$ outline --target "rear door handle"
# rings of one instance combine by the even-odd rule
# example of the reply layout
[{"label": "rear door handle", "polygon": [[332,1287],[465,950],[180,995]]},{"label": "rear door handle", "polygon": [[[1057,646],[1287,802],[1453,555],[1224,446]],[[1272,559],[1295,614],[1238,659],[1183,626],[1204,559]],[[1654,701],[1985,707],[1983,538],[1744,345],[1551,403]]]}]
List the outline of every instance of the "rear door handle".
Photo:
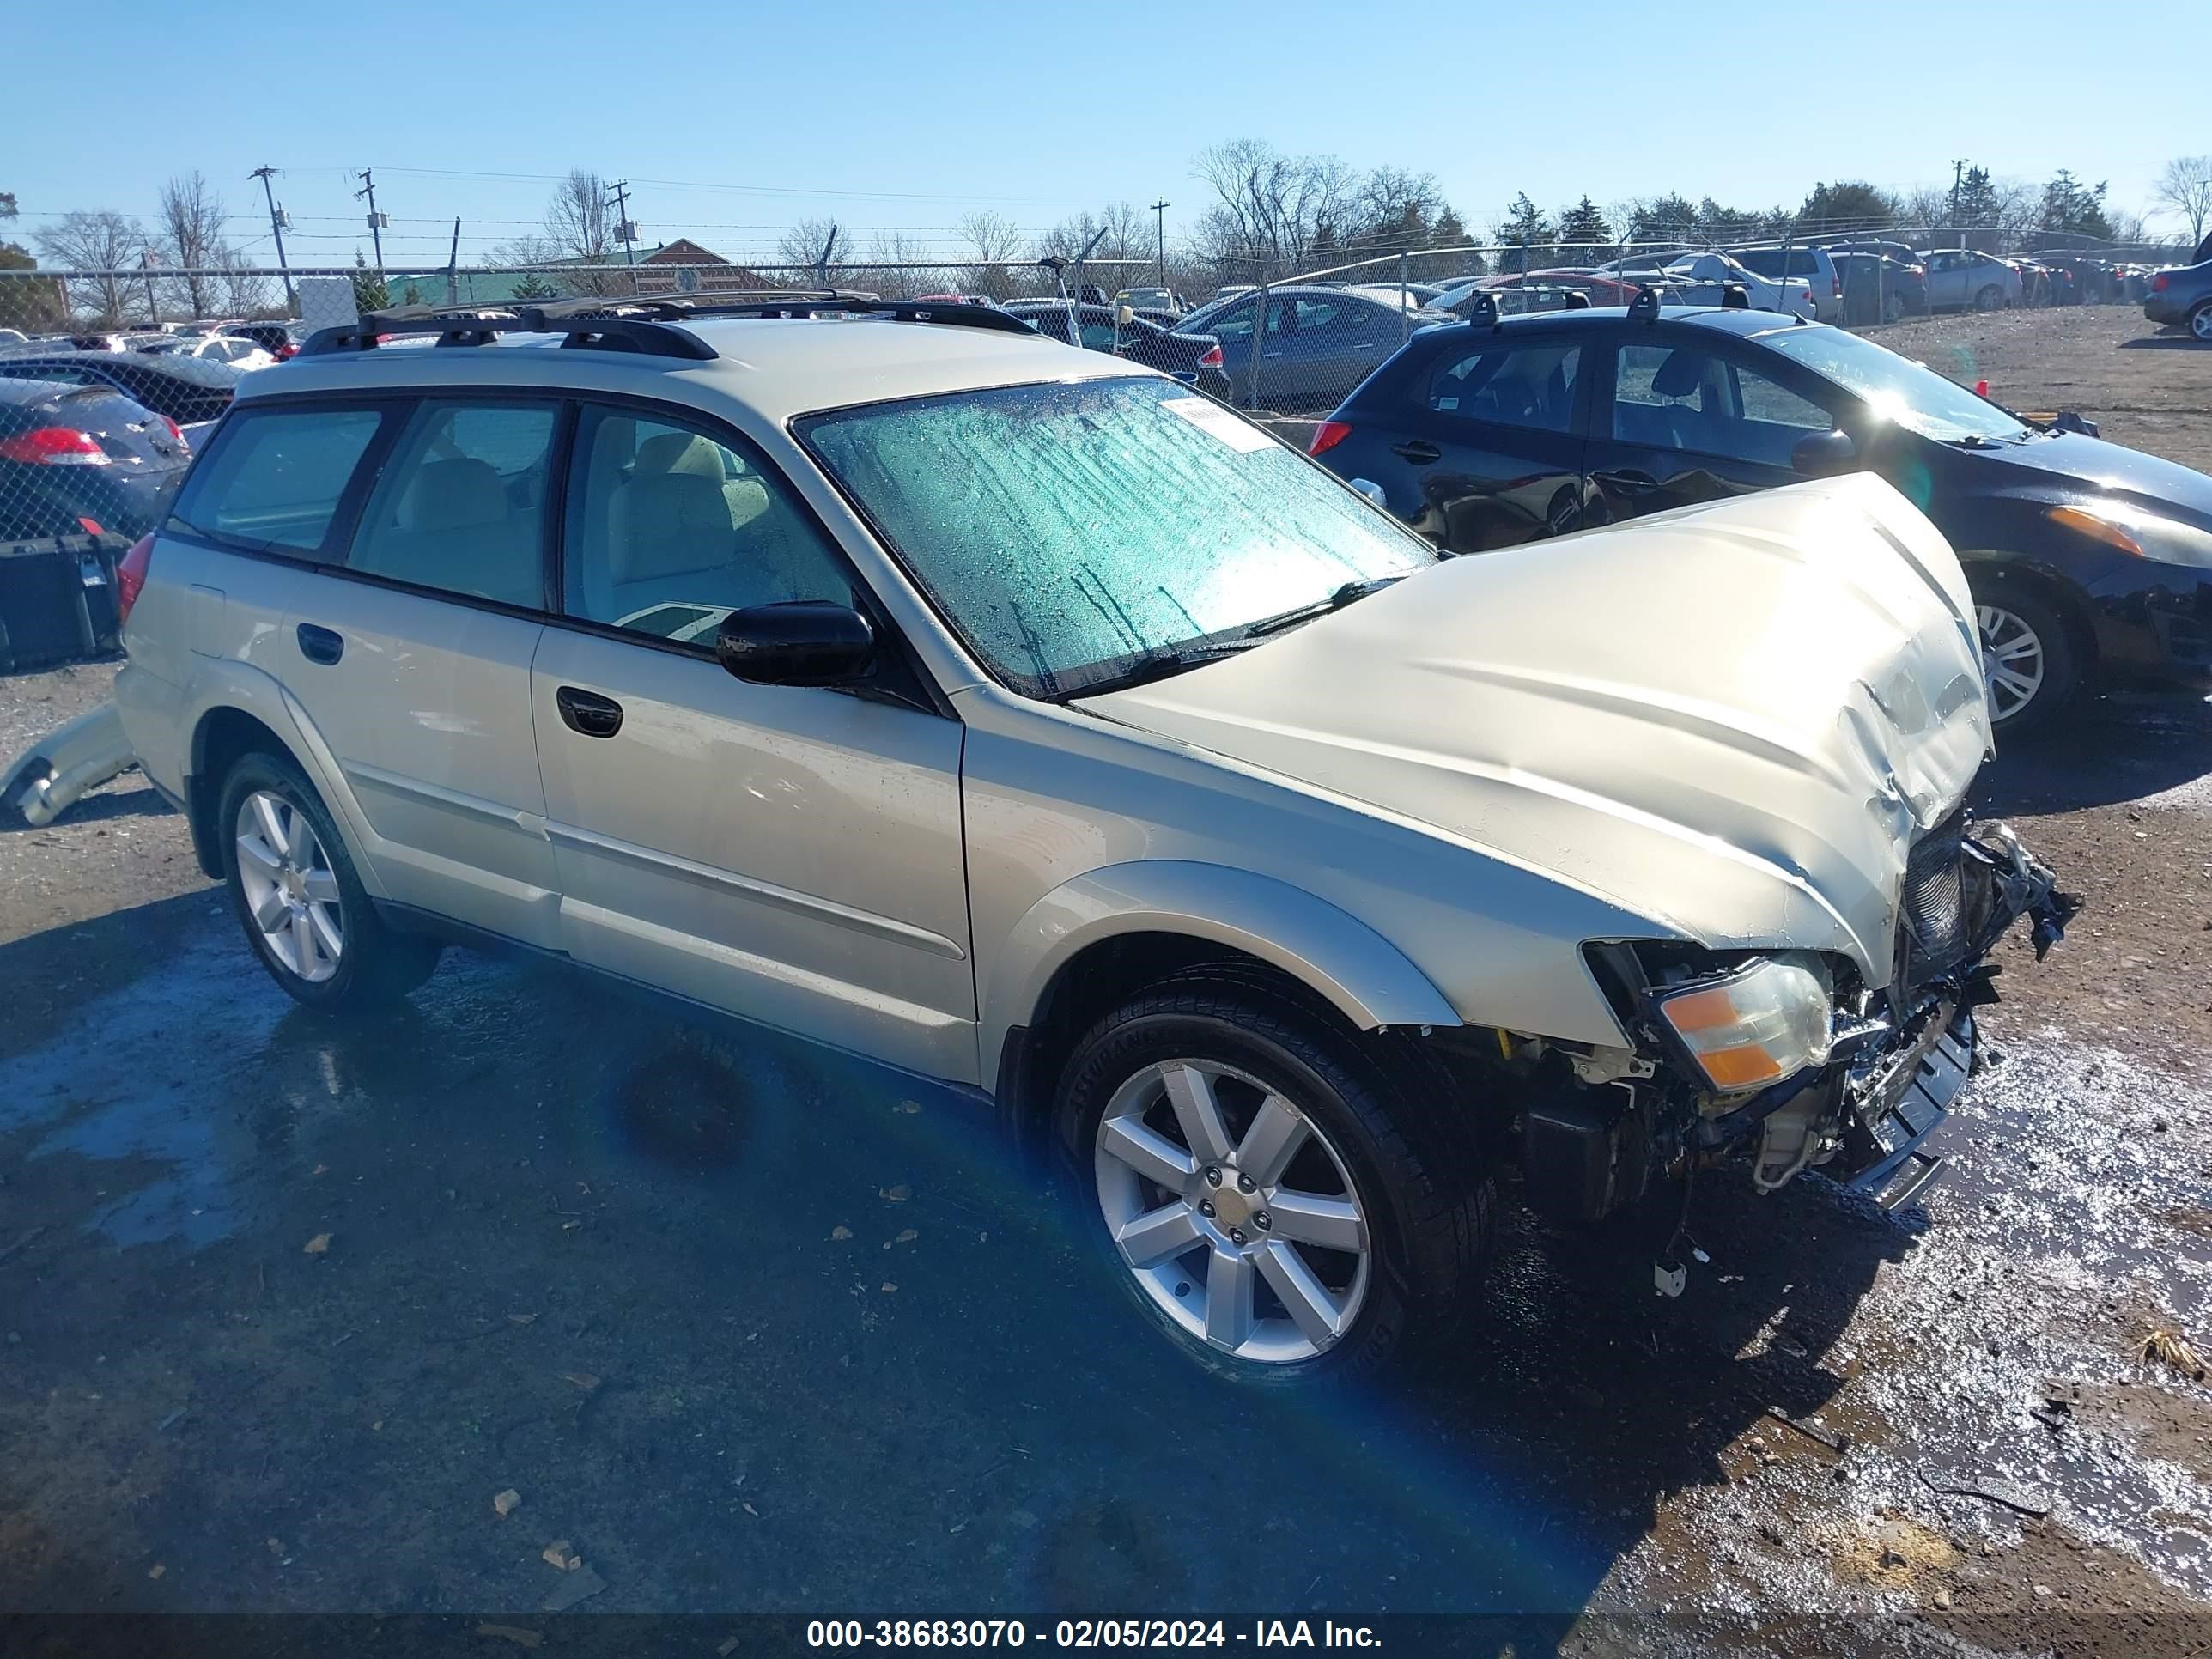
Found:
[{"label": "rear door handle", "polygon": [[1442,453],[1439,447],[1427,441],[1418,440],[1409,440],[1391,446],[1392,453],[1411,462],[1422,465],[1433,463],[1440,459]]},{"label": "rear door handle", "polygon": [[301,623],[296,627],[296,636],[301,651],[310,662],[322,665],[332,665],[339,663],[343,653],[344,642],[342,635],[333,630],[312,623]]},{"label": "rear door handle", "polygon": [[1658,489],[1658,481],[1650,474],[1633,470],[1598,471],[1590,475],[1595,482],[1625,493],[1638,494]]},{"label": "rear door handle", "polygon": [[609,738],[617,734],[623,720],[623,709],[617,702],[583,689],[563,685],[556,689],[556,704],[564,723],[580,734],[589,738]]}]

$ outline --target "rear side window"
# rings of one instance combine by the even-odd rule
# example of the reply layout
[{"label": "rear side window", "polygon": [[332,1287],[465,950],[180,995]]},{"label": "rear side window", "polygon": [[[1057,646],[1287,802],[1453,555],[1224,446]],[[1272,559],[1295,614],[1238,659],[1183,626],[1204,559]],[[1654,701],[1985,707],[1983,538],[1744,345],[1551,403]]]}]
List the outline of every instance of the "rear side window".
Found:
[{"label": "rear side window", "polygon": [[346,565],[350,569],[442,591],[535,609],[545,604],[545,506],[557,407],[553,404],[432,400],[421,404],[395,447],[362,513]]},{"label": "rear side window", "polygon": [[241,413],[223,428],[214,447],[190,475],[172,519],[185,528],[219,539],[311,557],[331,557],[328,544],[340,501],[385,417],[376,410],[315,409],[252,410]]},{"label": "rear side window", "polygon": [[1461,419],[1565,434],[1571,431],[1581,352],[1577,345],[1534,344],[1508,349],[1493,345],[1471,353],[1447,354],[1427,385],[1426,403],[1431,412]]}]

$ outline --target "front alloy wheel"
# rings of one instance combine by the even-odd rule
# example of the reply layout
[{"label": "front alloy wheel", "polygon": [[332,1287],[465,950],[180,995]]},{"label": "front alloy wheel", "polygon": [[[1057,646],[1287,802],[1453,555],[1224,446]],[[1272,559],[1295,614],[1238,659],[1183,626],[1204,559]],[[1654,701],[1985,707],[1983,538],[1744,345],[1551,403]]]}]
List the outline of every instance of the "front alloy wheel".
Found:
[{"label": "front alloy wheel", "polygon": [[1206,1370],[1241,1385],[1265,1388],[1341,1384],[1375,1376],[1397,1357],[1430,1349],[1452,1331],[1485,1252],[1495,1194],[1468,1123],[1484,1103],[1458,1097],[1453,1080],[1409,1042],[1358,1035],[1248,964],[1198,966],[1164,981],[1103,1015],[1076,1045],[1060,1073],[1054,1118],[1062,1165],[1083,1200],[1082,1230],[1146,1321]]},{"label": "front alloy wheel", "polygon": [[237,872],[246,910],[266,951],[286,969],[310,985],[328,981],[337,974],[344,948],[343,912],[338,883],[315,829],[303,810],[274,793],[258,789],[240,802],[234,827]]},{"label": "front alloy wheel", "polygon": [[2067,704],[2075,690],[2076,675],[2074,651],[2066,625],[2058,614],[2042,599],[2008,585],[1999,585],[1977,597],[1977,617],[1984,682],[1992,726],[2002,734],[2016,735],[2041,726]]},{"label": "front alloy wheel", "polygon": [[1244,1072],[1215,1062],[1180,1057],[1147,1066],[1129,1078],[1109,1101],[1096,1133],[1095,1190],[1109,1236],[1144,1293],[1173,1322],[1213,1348],[1240,1359],[1280,1364],[1313,1358],[1334,1345],[1358,1316],[1370,1284],[1370,1252],[1368,1221],[1344,1158],[1296,1103]]}]

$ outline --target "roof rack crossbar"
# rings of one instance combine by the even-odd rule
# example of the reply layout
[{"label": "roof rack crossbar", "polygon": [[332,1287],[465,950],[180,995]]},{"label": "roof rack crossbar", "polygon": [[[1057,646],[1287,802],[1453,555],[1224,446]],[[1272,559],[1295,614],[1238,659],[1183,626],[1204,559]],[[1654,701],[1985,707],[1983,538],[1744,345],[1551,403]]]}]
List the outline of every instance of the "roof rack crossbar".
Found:
[{"label": "roof rack crossbar", "polygon": [[719,356],[712,345],[677,324],[685,320],[741,317],[803,317],[829,313],[886,317],[896,320],[957,325],[1034,335],[1038,331],[1021,319],[993,307],[882,299],[872,294],[830,289],[734,291],[696,298],[586,298],[529,305],[440,306],[425,304],[384,308],[362,313],[355,324],[319,331],[302,344],[298,356],[309,356],[374,349],[380,337],[434,335],[440,348],[483,345],[501,333],[555,333],[565,335],[562,345],[706,361]]}]

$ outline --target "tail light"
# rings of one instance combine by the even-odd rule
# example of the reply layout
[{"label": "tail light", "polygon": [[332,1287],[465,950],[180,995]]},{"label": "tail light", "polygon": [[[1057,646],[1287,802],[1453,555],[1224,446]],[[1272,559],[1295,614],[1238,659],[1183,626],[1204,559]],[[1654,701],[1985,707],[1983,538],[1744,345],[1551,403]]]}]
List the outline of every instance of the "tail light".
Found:
[{"label": "tail light", "polygon": [[0,459],[26,465],[106,466],[113,463],[91,433],[60,427],[33,428],[0,441]]},{"label": "tail light", "polygon": [[297,354],[298,345],[289,343],[277,349],[274,354],[278,362],[289,361]]},{"label": "tail light", "polygon": [[2166,273],[2161,272],[2151,278],[2150,289],[2154,292],[2165,292],[2169,287],[2169,277]]},{"label": "tail light", "polygon": [[1337,445],[1351,435],[1352,429],[1349,423],[1332,419],[1322,422],[1316,428],[1310,444],[1309,453],[1312,456],[1319,456]]},{"label": "tail light", "polygon": [[1840,270],[1832,270],[1832,297],[1840,299],[1843,295],[1843,283]]},{"label": "tail light", "polygon": [[117,590],[116,598],[118,623],[126,622],[143,588],[149,567],[155,537],[149,532],[133,544],[117,567]]},{"label": "tail light", "polygon": [[180,446],[190,447],[178,422],[173,418],[165,415],[159,417],[162,422],[173,441]]},{"label": "tail light", "polygon": [[1204,353],[1199,361],[1201,368],[1221,368],[1224,361],[1222,348],[1217,343]]}]

